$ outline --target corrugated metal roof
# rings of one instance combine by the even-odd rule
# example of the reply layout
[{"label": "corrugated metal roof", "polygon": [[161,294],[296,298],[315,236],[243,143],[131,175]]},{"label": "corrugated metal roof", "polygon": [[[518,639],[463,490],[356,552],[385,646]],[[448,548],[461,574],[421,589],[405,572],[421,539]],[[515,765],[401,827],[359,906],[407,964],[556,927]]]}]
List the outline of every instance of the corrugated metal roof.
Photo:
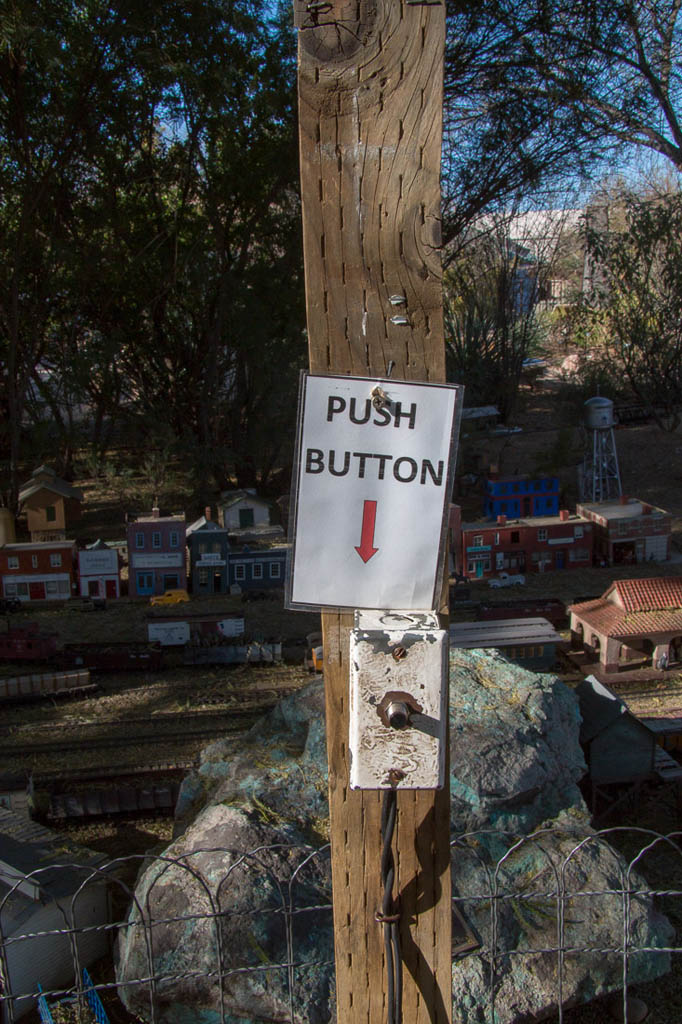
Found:
[{"label": "corrugated metal roof", "polygon": [[450,645],[454,647],[472,649],[478,648],[557,643],[561,637],[547,619],[539,617],[537,618],[527,618],[458,623],[449,626]]}]

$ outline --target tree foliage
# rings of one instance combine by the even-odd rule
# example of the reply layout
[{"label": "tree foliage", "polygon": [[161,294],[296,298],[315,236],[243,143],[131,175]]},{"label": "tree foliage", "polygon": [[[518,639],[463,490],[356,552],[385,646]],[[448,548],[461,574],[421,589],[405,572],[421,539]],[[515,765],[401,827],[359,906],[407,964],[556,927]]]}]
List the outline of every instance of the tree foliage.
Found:
[{"label": "tree foliage", "polygon": [[599,209],[592,209],[586,225],[586,244],[595,269],[590,318],[601,330],[606,358],[621,371],[636,396],[650,410],[661,428],[674,429],[682,422],[682,195],[678,192],[657,196],[627,193]]},{"label": "tree foliage", "polygon": [[568,212],[556,210],[549,216],[545,210],[523,215],[516,212],[489,214],[478,219],[465,238],[462,252],[446,271],[444,297],[446,348],[449,379],[466,383],[468,405],[496,405],[506,423],[515,409],[525,360],[541,351],[546,332],[540,304],[546,298],[555,263],[563,255],[561,246]]},{"label": "tree foliage", "polygon": [[91,443],[104,450],[118,422],[134,423],[143,439],[166,427],[193,458],[200,487],[226,480],[234,472],[242,485],[269,477],[292,422],[297,370],[304,356],[302,281],[298,216],[293,36],[286,21],[260,0],[191,0],[185,5],[56,1],[48,5],[14,0],[0,27],[0,186],[5,200],[0,213],[0,343],[7,371],[2,379],[3,446],[15,495],[23,429],[31,416],[47,415],[54,424],[67,468],[75,434],[82,441],[79,408],[87,407]]}]

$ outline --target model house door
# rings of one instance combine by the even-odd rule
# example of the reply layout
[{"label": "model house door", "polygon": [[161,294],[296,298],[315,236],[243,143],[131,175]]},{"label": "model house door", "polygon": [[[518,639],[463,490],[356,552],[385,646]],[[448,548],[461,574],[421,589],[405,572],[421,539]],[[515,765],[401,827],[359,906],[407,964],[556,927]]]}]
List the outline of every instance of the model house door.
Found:
[{"label": "model house door", "polygon": [[30,600],[43,600],[46,596],[46,590],[44,582],[41,581],[29,582],[29,596]]},{"label": "model house door", "polygon": [[117,595],[116,582],[117,581],[109,579],[105,581],[105,590],[107,598],[116,598]]}]

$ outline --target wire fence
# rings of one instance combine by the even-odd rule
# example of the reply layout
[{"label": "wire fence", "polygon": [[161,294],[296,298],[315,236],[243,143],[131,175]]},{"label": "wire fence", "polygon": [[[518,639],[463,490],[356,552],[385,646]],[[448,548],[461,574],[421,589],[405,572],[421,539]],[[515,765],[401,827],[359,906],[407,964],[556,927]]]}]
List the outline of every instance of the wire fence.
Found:
[{"label": "wire fence", "polygon": [[[333,932],[329,849],[280,844],[239,852],[222,847],[195,849],[178,856],[135,855],[88,866],[72,862],[47,864],[26,873],[4,866],[0,878],[0,1019],[10,1024],[34,1008],[40,996],[47,1003],[68,998],[84,1005],[93,990],[116,1020],[177,1021],[178,1007],[207,1011],[215,1022],[276,1020],[288,1024],[334,1019]],[[620,827],[596,831],[566,825],[519,836],[491,829],[459,835],[452,843],[453,905],[453,1021],[504,1024],[533,1019],[571,1020],[569,1007],[606,992],[621,993],[623,1018],[628,1022],[630,986],[682,970],[680,927],[682,923],[682,834]]]}]

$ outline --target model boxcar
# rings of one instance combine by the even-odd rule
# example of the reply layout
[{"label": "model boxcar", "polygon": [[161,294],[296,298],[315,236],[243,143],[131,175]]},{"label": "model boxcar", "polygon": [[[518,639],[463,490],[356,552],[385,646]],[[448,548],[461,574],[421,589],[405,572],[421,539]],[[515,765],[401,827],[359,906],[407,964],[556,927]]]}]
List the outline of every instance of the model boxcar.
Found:
[{"label": "model boxcar", "polygon": [[0,635],[0,659],[12,661],[25,660],[35,661],[48,660],[56,653],[56,634],[41,633],[36,623],[31,622],[13,627]]}]

